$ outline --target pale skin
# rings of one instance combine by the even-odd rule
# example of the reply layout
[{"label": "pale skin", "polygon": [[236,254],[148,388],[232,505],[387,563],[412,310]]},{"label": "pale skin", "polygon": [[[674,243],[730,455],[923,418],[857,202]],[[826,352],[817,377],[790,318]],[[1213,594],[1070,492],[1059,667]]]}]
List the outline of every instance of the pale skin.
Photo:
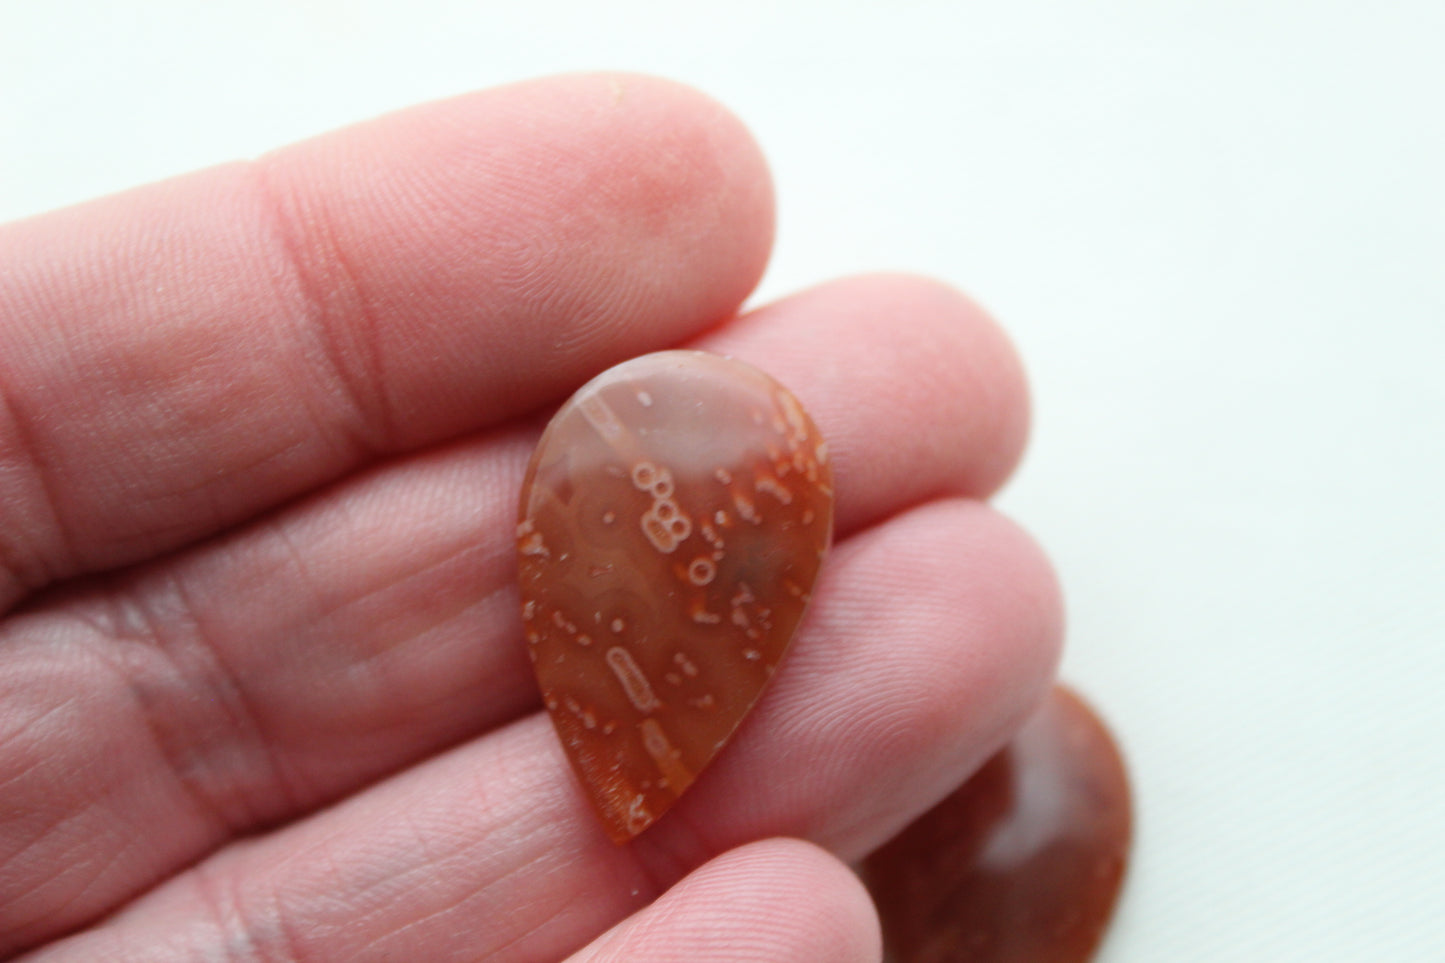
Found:
[{"label": "pale skin", "polygon": [[[1014,730],[1044,692],[1056,662],[1062,620],[1055,578],[1033,541],[983,502],[1015,468],[1028,430],[1025,384],[1011,345],[979,308],[942,284],[909,276],[851,277],[743,312],[769,256],[773,219],[771,183],[757,147],[737,120],[695,91],[643,77],[577,76],[521,84],[413,109],[239,163],[0,228],[0,832],[0,957],[50,961],[729,961],[876,961],[878,921],[848,867],[959,783]],[[522,469],[548,410],[607,365],[675,345],[736,354],[789,385],[827,436],[836,474],[838,539],[799,637],[753,714],[674,811],[630,845],[613,845],[586,806],[542,709],[522,644],[512,540]]]}]

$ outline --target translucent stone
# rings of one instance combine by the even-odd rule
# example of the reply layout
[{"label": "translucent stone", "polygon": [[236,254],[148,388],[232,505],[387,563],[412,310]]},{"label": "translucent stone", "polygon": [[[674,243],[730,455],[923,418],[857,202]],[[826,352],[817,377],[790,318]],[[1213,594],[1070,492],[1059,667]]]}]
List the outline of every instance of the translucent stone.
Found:
[{"label": "translucent stone", "polygon": [[1123,761],[1106,727],[1080,698],[1059,686],[1013,739],[961,788],[909,826],[865,862],[864,876],[882,917],[887,963],[1082,963],[1093,956],[1112,914],[1125,871],[1131,835],[1130,793]]},{"label": "translucent stone", "polygon": [[741,362],[699,352],[671,351],[640,357],[612,368],[583,387],[557,412],[540,440],[524,481],[517,540],[525,636],[546,706],[576,772],[613,839],[626,842],[670,808],[728,740],[777,668],[803,615],[832,531],[832,477],[825,443],[797,400],[772,378]]}]

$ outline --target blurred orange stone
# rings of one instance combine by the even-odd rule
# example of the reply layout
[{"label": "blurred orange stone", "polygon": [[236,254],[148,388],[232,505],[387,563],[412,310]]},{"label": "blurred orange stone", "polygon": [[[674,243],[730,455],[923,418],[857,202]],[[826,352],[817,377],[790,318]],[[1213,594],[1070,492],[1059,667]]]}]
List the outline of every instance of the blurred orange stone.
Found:
[{"label": "blurred orange stone", "polygon": [[1132,818],[1129,786],[1123,761],[1107,728],[1078,696],[1058,686],[1016,736],[961,787],[866,860],[863,875],[882,917],[887,963],[1082,963],[1093,957],[1111,917],[1123,879],[1130,843]]},{"label": "blurred orange stone", "polygon": [[606,371],[578,391],[555,415],[539,442],[525,477],[517,537],[524,630],[545,703],[573,766],[612,838],[622,843],[643,830],[673,805],[729,738],[773,674],[800,622],[832,534],[832,477],[825,443],[797,400],[772,378],[741,362],[701,352],[671,351],[639,357]]}]

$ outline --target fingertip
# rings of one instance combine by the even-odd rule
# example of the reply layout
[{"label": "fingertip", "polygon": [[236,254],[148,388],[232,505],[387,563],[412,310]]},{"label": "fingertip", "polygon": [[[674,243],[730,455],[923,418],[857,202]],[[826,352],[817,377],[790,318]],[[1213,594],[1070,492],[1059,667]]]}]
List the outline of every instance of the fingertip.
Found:
[{"label": "fingertip", "polygon": [[1004,327],[982,304],[960,289],[936,279],[919,276],[905,276],[915,286],[920,298],[937,302],[939,312],[950,312],[956,317],[969,319],[969,324],[959,326],[969,342],[963,355],[966,367],[958,375],[977,384],[980,395],[971,427],[982,441],[976,444],[988,454],[975,465],[975,497],[986,497],[993,494],[1010,478],[1022,459],[1030,434],[1032,408],[1027,374],[1020,353]]},{"label": "fingertip", "polygon": [[874,963],[881,958],[881,932],[876,910],[860,880],[845,864],[815,845],[797,839],[773,838],[747,844],[722,854],[691,873],[649,907],[621,922],[568,963],[649,963],[684,959],[698,963]]},{"label": "fingertip", "polygon": [[506,323],[520,344],[546,349],[546,368],[576,367],[569,384],[623,357],[678,341],[733,314],[759,282],[771,251],[775,216],[771,176],[759,145],[741,121],[717,101],[684,84],[635,73],[577,73],[527,80],[415,107],[283,149],[259,161],[277,187],[284,215],[303,239],[336,246],[324,261],[339,261],[364,289],[351,292],[382,323],[443,330],[493,315]]},{"label": "fingertip", "polygon": [[[768,262],[775,231],[775,202],[771,172],[758,142],[740,118],[720,102],[691,85],[652,75],[616,71],[576,73],[535,79],[457,99],[456,105],[464,110],[471,98],[503,98],[519,123],[539,127],[551,116],[566,127],[572,153],[565,149],[554,158],[558,164],[574,163],[580,180],[553,179],[556,210],[575,206],[578,195],[602,199],[606,210],[628,219],[628,232],[641,241],[634,249],[635,269],[660,285],[700,262],[716,273],[715,283],[687,308],[686,315],[715,322],[733,314],[758,284]],[[615,259],[617,231],[606,245]],[[649,243],[661,238],[671,239],[666,247]]]},{"label": "fingertip", "polygon": [[958,343],[948,356],[954,367],[941,375],[955,386],[967,385],[968,410],[955,413],[960,433],[967,433],[967,447],[979,454],[971,463],[966,495],[985,498],[998,490],[1015,471],[1026,448],[1030,430],[1031,408],[1028,381],[1020,354],[1005,329],[982,304],[960,289],[937,278],[917,274],[895,272],[861,276],[855,282],[893,290],[899,310],[940,319],[947,338]]},{"label": "fingertip", "polygon": [[979,513],[980,538],[987,542],[987,564],[977,564],[970,596],[977,597],[993,631],[994,644],[981,651],[996,676],[996,687],[1005,693],[1005,709],[1000,714],[1010,735],[1046,695],[1056,675],[1065,636],[1065,608],[1062,587],[1052,562],[1034,535],[1012,518],[988,506],[973,506]]},{"label": "fingertip", "polygon": [[744,358],[773,373],[804,403],[827,438],[839,481],[840,532],[871,523],[901,507],[948,495],[988,498],[1008,479],[1020,460],[1029,434],[1028,384],[1017,352],[999,324],[980,306],[953,287],[935,279],[906,273],[863,274],[834,280],[760,308],[708,334],[697,345]]},{"label": "fingertip", "polygon": [[[1011,736],[1047,691],[1059,658],[1064,621],[1057,580],[1047,559],[1027,533],[983,502],[948,498],[915,508],[841,542],[831,557],[802,631],[778,676],[733,741],[676,808],[680,816],[651,830],[653,840],[689,852],[691,827],[706,826],[706,846],[719,847],[761,832],[794,834],[817,840],[847,859],[860,858],[953,788]],[[807,770],[796,770],[798,758],[809,759]],[[780,781],[776,772],[798,773]]]},{"label": "fingertip", "polygon": [[478,411],[495,420],[556,400],[609,364],[681,341],[733,314],[757,284],[770,254],[773,226],[772,182],[757,144],[740,121],[714,101],[678,83],[627,74],[579,74],[537,79],[416,107],[285,149],[258,162],[258,179],[276,211],[274,219],[336,367],[367,414],[363,424],[384,426],[378,448],[409,448],[476,427]]},{"label": "fingertip", "polygon": [[875,963],[882,955],[881,927],[875,904],[860,878],[838,858],[815,844],[797,838],[776,838],[748,845],[747,849],[763,858],[776,860],[786,868],[791,862],[791,873],[782,879],[782,885],[772,905],[782,907],[784,920],[798,893],[814,893],[820,898],[810,907],[819,917],[807,928],[824,939],[809,946],[805,960]]},{"label": "fingertip", "polygon": [[951,589],[939,591],[937,575],[929,601],[940,608],[932,614],[935,624],[951,626],[910,652],[915,701],[906,713],[887,715],[892,724],[879,727],[892,733],[893,743],[879,755],[951,760],[953,778],[943,780],[942,787],[956,781],[959,759],[972,768],[1015,732],[1046,693],[1056,673],[1064,635],[1064,613],[1060,585],[1051,562],[1033,536],[1005,514],[976,501],[951,500],[920,507],[902,520],[917,530],[915,543],[924,559],[932,548],[938,573],[954,571]]},{"label": "fingertip", "polygon": [[[726,248],[711,252],[711,256],[736,265],[733,274],[737,286],[719,294],[720,308],[709,313],[717,320],[732,314],[754,290],[766,267],[774,239],[776,211],[772,175],[761,146],[745,123],[720,101],[690,85],[657,76],[622,72],[605,72],[557,78],[591,85],[597,96],[619,110],[637,110],[636,122],[652,136],[629,141],[637,150],[624,159],[649,176],[626,185],[635,195],[633,201],[640,209],[653,211],[664,222],[673,208],[692,207],[708,210],[712,220],[696,223],[691,228],[698,241],[723,242]],[[667,177],[647,173],[659,169],[677,176]]]}]

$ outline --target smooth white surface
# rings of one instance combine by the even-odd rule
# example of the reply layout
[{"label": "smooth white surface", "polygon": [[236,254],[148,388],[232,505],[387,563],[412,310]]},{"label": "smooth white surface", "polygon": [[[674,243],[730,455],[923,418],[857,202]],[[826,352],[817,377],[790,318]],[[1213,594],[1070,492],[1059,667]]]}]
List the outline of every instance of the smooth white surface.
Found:
[{"label": "smooth white surface", "polygon": [[1071,603],[1071,640],[1064,671],[1115,724],[1133,764],[1141,806],[1137,856],[1107,961],[1445,959],[1445,709],[1445,379],[1445,4],[1296,2],[1132,3],[684,3],[242,2],[71,2],[0,4],[0,218],[14,217],[242,155],[427,98],[557,70],[612,66],[670,75],[712,92],[750,123],[775,165],[781,228],[764,298],[849,271],[895,266],[937,274],[972,292],[1011,327],[1032,370],[1037,402],[1035,445],[1002,503],[1042,538],[1060,566]]}]

